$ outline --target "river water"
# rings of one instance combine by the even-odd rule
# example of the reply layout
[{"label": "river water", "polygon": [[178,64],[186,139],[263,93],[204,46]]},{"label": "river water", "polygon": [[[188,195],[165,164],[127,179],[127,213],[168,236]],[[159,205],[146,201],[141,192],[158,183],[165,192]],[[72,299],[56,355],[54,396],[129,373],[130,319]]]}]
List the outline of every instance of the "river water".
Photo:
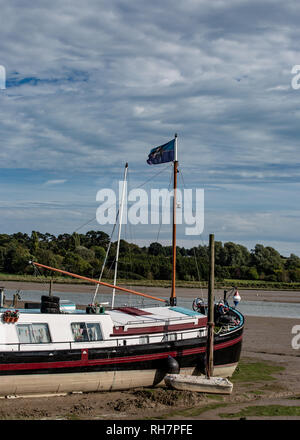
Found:
[{"label": "river water", "polygon": [[[275,317],[286,318],[296,318],[300,319],[300,303],[268,302],[270,301],[241,301],[237,309],[245,316]],[[120,294],[116,294],[115,299],[115,307],[127,305],[128,306],[143,306],[158,305],[158,302],[151,300],[133,297],[133,295]],[[84,293],[71,293],[54,291],[53,295],[59,296],[61,300],[68,300],[77,304],[86,305],[92,302],[93,296],[92,294]],[[48,293],[44,291],[23,290],[25,291],[21,291],[21,300],[39,302],[42,295],[47,295]],[[191,309],[192,305],[192,298],[177,298],[177,305]],[[107,302],[111,303],[111,294],[102,294],[97,297],[97,302]],[[13,290],[5,290],[6,299],[12,302],[13,294],[17,291]],[[168,300],[168,298],[161,298]]]}]

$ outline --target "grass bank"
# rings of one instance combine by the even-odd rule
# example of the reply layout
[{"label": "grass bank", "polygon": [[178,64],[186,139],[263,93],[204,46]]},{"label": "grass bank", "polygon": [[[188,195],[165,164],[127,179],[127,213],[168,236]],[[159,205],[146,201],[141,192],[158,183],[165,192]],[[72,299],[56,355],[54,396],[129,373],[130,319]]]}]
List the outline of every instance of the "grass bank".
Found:
[{"label": "grass bank", "polygon": [[[252,415],[257,415],[261,416],[265,415],[298,415],[297,406],[293,407],[283,407],[276,405],[268,411],[267,407],[260,406],[260,409],[255,407],[247,407],[239,413],[235,413],[229,410],[231,404],[235,404],[236,398],[244,397],[246,402],[250,400],[256,401],[261,396],[268,395],[270,390],[280,389],[280,384],[278,384],[275,375],[285,370],[283,366],[275,365],[266,361],[259,361],[245,358],[240,360],[238,367],[230,379],[234,386],[235,393],[229,396],[214,394],[183,392],[177,392],[179,397],[177,403],[178,407],[155,418],[157,419],[172,418],[176,417],[193,418],[201,416],[206,412],[214,410],[218,413],[217,410],[228,407],[228,412],[220,412],[219,416],[223,418],[245,417]],[[202,396],[191,405],[189,401],[185,401],[185,409],[179,406],[183,406],[182,396]]]},{"label": "grass bank", "polygon": [[221,418],[235,418],[258,417],[275,417],[300,416],[300,406],[273,405],[255,405],[244,408],[238,412],[220,413]]},{"label": "grass bank", "polygon": [[276,380],[273,375],[284,371],[284,367],[272,364],[268,362],[264,361],[252,361],[245,359],[241,359],[238,366],[230,380],[234,383],[251,383],[263,381],[263,382]]}]

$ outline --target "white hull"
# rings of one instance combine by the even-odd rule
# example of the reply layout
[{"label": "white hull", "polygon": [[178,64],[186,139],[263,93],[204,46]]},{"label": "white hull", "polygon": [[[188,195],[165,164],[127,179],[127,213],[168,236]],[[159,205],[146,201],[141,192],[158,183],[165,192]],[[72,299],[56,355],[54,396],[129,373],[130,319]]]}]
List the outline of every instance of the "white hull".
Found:
[{"label": "white hull", "polygon": [[[0,381],[0,396],[6,396],[10,395],[15,396],[48,394],[56,394],[76,392],[94,392],[123,390],[141,387],[165,386],[163,376],[158,382],[156,370],[133,370],[129,371],[101,372],[51,374],[16,375],[1,376]],[[214,374],[228,377],[232,375],[238,363],[214,369]],[[196,372],[194,368],[181,369],[181,374],[195,374]]]},{"label": "white hull", "polygon": [[186,375],[180,374],[171,374],[165,376],[165,382],[167,386],[177,390],[181,390],[188,391],[205,393],[224,394],[231,394],[233,388],[233,384],[227,379],[220,377],[212,377],[208,380],[206,377]]}]

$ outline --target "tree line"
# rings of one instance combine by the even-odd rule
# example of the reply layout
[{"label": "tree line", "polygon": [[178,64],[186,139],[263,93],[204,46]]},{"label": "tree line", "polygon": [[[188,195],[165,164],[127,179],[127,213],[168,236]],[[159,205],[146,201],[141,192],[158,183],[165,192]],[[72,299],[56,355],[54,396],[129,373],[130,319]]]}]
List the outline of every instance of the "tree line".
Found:
[{"label": "tree line", "polygon": [[[30,260],[78,274],[95,278],[99,276],[110,240],[110,236],[102,231],[91,230],[84,234],[61,234],[57,236],[47,233],[43,234],[37,231],[32,231],[31,235],[19,232],[10,235],[6,234],[0,234],[0,272],[11,274],[33,274],[33,266],[29,264]],[[215,275],[218,280],[229,279],[276,281],[281,282],[300,282],[300,258],[294,254],[284,257],[274,248],[257,244],[250,251],[244,246],[231,242],[224,243],[215,241]],[[143,247],[121,240],[118,268],[118,278],[141,280],[170,280],[172,272],[172,247],[155,242]],[[201,245],[191,248],[177,247],[177,256],[176,275],[178,280],[189,281],[207,280],[209,269],[209,250],[207,245]],[[104,278],[112,278],[113,274],[116,252],[117,242],[112,242],[103,274]]]}]

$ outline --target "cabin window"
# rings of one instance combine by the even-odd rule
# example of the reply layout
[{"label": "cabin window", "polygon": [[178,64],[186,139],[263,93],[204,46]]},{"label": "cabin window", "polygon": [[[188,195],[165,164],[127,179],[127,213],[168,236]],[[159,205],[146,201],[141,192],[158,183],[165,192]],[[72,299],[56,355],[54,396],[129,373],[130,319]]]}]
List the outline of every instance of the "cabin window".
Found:
[{"label": "cabin window", "polygon": [[74,339],[75,342],[82,342],[99,341],[103,340],[103,338],[101,330],[99,323],[89,323],[82,322],[78,323],[71,323],[71,326]]},{"label": "cabin window", "polygon": [[197,337],[201,337],[200,338],[204,336],[205,336],[205,330],[199,330]]},{"label": "cabin window", "polygon": [[20,343],[50,343],[51,341],[48,324],[44,323],[32,323],[30,324],[18,324],[17,327],[18,338]]},{"label": "cabin window", "polygon": [[139,338],[139,343],[142,344],[148,344],[149,342],[149,336],[142,336],[140,337]]}]

